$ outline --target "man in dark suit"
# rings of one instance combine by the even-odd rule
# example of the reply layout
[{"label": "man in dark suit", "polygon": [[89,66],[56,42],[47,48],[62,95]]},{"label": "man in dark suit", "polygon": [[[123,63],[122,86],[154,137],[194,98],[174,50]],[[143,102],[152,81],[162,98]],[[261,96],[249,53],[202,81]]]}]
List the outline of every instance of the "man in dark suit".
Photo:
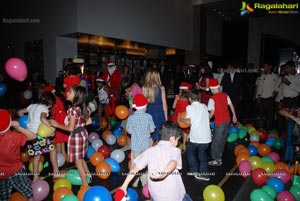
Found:
[{"label": "man in dark suit", "polygon": [[236,71],[233,64],[228,64],[226,73],[225,73],[221,83],[223,91],[224,92],[226,92],[229,96],[235,108],[236,114],[239,119],[240,108],[239,107],[239,103],[242,98],[242,82],[241,75],[238,73]]},{"label": "man in dark suit", "polygon": [[172,68],[171,68],[165,64],[164,60],[162,60],[159,65],[158,69],[157,69],[160,74],[161,79],[163,86],[167,89],[169,88],[171,77],[172,79],[173,73]]}]

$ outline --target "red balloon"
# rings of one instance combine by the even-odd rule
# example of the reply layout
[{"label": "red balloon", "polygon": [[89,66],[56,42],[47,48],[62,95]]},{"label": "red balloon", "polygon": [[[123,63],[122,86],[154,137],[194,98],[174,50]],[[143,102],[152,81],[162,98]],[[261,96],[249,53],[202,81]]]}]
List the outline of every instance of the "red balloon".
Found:
[{"label": "red balloon", "polygon": [[103,145],[98,148],[98,152],[103,153],[101,154],[105,157],[103,158],[108,158],[110,155],[110,150],[108,146],[104,145]]},{"label": "red balloon", "polygon": [[252,173],[251,178],[252,176],[253,181],[258,185],[259,185],[259,186],[263,184],[267,181],[268,177],[266,171],[262,168],[256,168]]},{"label": "red balloon", "polygon": [[268,138],[268,133],[263,129],[261,128],[257,130],[259,134],[261,140],[267,140]]}]

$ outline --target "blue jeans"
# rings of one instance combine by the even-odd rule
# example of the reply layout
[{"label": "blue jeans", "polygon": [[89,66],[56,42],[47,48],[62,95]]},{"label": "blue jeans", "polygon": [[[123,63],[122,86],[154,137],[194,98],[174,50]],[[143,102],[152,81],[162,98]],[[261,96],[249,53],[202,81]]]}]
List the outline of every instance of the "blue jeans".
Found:
[{"label": "blue jeans", "polygon": [[227,134],[230,122],[231,121],[228,121],[224,123],[219,125],[215,125],[213,139],[212,137],[211,153],[212,159],[217,160],[221,160],[223,151],[226,143],[227,138]]},{"label": "blue jeans", "polygon": [[[198,172],[198,169],[200,173],[208,173],[207,160],[207,155],[206,150],[208,149],[209,145],[209,143],[202,144],[198,143],[193,143],[189,141],[187,144],[187,158],[189,166],[190,171],[193,172]],[[198,156],[200,163],[200,169],[199,166],[196,159],[195,154],[196,151],[198,151]]]}]

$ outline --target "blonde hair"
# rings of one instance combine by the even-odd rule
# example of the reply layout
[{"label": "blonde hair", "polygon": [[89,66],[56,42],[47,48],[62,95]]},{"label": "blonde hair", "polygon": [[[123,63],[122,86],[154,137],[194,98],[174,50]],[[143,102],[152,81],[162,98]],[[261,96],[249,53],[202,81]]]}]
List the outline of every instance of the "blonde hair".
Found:
[{"label": "blonde hair", "polygon": [[156,90],[157,86],[161,86],[161,81],[159,72],[155,70],[149,70],[146,74],[144,83],[142,88],[144,96],[146,97],[149,103],[154,103],[155,101]]}]

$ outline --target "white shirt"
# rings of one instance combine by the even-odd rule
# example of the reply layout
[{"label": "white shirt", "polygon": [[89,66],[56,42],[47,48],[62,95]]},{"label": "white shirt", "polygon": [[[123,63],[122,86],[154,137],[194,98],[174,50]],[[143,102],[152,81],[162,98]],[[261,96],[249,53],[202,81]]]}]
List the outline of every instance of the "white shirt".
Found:
[{"label": "white shirt", "polygon": [[98,93],[99,103],[103,103],[101,104],[107,103],[108,96],[107,92],[103,89],[103,86],[100,90],[98,87],[97,91],[98,89]]},{"label": "white shirt", "polygon": [[190,141],[193,143],[210,143],[211,141],[211,133],[209,119],[209,113],[206,105],[199,102],[193,102],[192,104],[187,106],[186,111],[186,118],[190,118],[191,123],[190,132]]},{"label": "white shirt", "polygon": [[234,77],[235,73],[233,72],[230,73],[231,82],[233,82]]},{"label": "white shirt", "polygon": [[[208,102],[208,111],[215,110],[215,104],[213,99],[211,97]],[[229,106],[232,102],[229,96],[227,94],[227,100]]]},{"label": "white shirt", "polygon": [[288,85],[283,83],[282,86],[283,87],[282,90],[283,90],[282,93],[283,97],[288,98],[294,98],[298,96],[299,94],[299,92],[294,90],[293,85],[292,83],[296,83],[295,82],[297,78],[295,75],[290,75],[286,76],[287,80],[292,84]]},{"label": "white shirt", "polygon": [[49,112],[48,107],[42,104],[32,104],[27,107],[28,111],[28,118],[27,125],[27,129],[33,132],[33,133],[37,133],[38,132],[38,128],[41,122],[40,118],[42,113],[47,113]]},{"label": "white shirt", "polygon": [[275,90],[278,79],[278,76],[276,74],[272,73],[268,74],[265,74],[261,75],[261,79],[259,83],[257,83],[261,86],[258,86],[258,90],[259,89],[257,96],[258,95],[262,98],[269,98],[273,96],[273,93]]}]

